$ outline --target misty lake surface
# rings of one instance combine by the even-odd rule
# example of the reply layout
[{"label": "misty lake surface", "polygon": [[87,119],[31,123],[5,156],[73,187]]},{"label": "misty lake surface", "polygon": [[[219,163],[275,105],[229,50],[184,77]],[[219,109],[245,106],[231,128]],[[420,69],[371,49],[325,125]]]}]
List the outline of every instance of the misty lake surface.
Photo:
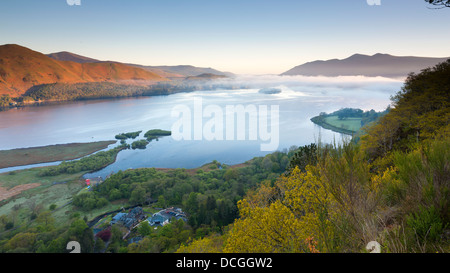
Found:
[{"label": "misty lake surface", "polygon": [[[271,141],[277,144],[276,150],[288,149],[292,146],[301,146],[320,141],[326,143],[342,140],[343,135],[321,128],[309,120],[321,112],[329,113],[344,107],[349,107],[380,111],[384,110],[390,103],[390,97],[400,90],[403,82],[390,80],[370,80],[354,78],[345,80],[315,80],[284,82],[267,81],[251,89],[200,91],[161,96],[105,100],[95,100],[22,108],[0,112],[0,150],[80,142],[89,142],[105,140],[113,140],[116,134],[143,130],[141,134],[136,140],[142,139],[145,132],[151,129],[172,130],[182,116],[175,116],[171,113],[177,109],[191,109],[191,139],[177,140],[171,135],[150,142],[146,149],[126,150],[120,152],[115,163],[98,172],[86,175],[86,177],[106,176],[119,170],[145,167],[168,168],[195,168],[215,160],[229,165],[242,163],[257,156],[263,156],[274,151],[261,151],[261,144],[270,143],[257,129],[256,140],[252,140],[247,132],[244,140],[226,139],[225,134],[230,129],[225,122],[227,106],[251,106],[258,121],[261,117],[261,106],[268,108],[268,132],[278,127],[278,135],[271,133]],[[207,134],[200,131],[200,139],[194,141],[194,132],[203,129],[207,132],[213,116],[200,118],[196,114],[195,101],[201,102],[203,114],[209,109],[221,110],[223,114],[222,124],[215,124],[223,128],[224,140],[208,140]],[[276,87],[283,91],[278,94],[264,94],[257,91],[264,87]],[[270,110],[279,108],[279,121],[270,119]],[[249,116],[245,126],[246,130],[251,129]],[[233,128],[236,132],[237,120]],[[14,170],[10,168],[1,172]]]}]

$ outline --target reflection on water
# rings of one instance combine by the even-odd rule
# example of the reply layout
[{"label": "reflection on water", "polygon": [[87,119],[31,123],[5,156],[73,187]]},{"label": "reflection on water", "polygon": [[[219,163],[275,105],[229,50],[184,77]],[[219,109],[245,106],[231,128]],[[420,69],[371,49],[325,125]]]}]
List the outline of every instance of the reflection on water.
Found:
[{"label": "reflection on water", "polygon": [[[79,142],[88,142],[114,139],[115,134],[142,130],[141,139],[146,131],[152,129],[171,130],[173,125],[179,118],[170,116],[172,109],[177,105],[184,105],[193,110],[194,98],[202,98],[203,106],[214,105],[224,109],[228,105],[256,105],[279,106],[279,143],[278,150],[287,149],[293,145],[300,146],[319,141],[328,142],[341,139],[341,135],[321,128],[313,124],[309,119],[321,112],[331,112],[344,107],[352,107],[367,110],[374,109],[378,111],[385,109],[390,102],[389,97],[400,89],[401,82],[368,82],[370,83],[338,86],[331,84],[322,85],[309,83],[300,85],[282,86],[283,92],[279,94],[260,94],[257,89],[237,90],[203,91],[188,93],[181,93],[165,96],[134,98],[115,100],[97,100],[36,107],[28,107],[0,112],[0,150]],[[260,144],[265,142],[258,140],[235,140],[231,141],[186,140],[176,141],[169,136],[151,142],[145,150],[127,150],[120,152],[115,163],[92,176],[104,176],[122,169],[146,167],[183,168],[194,168],[215,160],[228,164],[242,163],[256,156],[262,156],[269,152],[260,152]],[[208,121],[210,117],[203,120]]]}]

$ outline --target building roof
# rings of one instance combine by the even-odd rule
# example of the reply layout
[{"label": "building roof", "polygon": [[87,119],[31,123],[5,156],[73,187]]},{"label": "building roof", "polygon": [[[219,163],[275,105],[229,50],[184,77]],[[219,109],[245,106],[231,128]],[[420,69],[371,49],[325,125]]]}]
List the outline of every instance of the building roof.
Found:
[{"label": "building roof", "polygon": [[152,226],[156,225],[160,225],[162,226],[165,221],[169,221],[173,218],[177,219],[183,219],[184,221],[188,221],[187,220],[184,213],[183,213],[181,209],[177,208],[170,208],[168,209],[164,209],[154,214],[153,215],[153,216],[148,219],[148,221]]},{"label": "building roof", "polygon": [[119,220],[126,215],[128,214],[125,213],[118,213],[111,219],[118,221]]},{"label": "building roof", "polygon": [[119,221],[121,221],[125,218],[127,214],[125,213],[117,213],[113,218],[112,216],[112,221],[111,219],[110,224],[114,224]]}]

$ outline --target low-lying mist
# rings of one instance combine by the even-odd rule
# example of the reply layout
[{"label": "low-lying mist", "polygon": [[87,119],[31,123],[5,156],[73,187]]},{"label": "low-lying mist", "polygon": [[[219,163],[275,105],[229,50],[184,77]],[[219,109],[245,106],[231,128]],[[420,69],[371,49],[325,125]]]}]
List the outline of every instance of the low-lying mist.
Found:
[{"label": "low-lying mist", "polygon": [[[294,99],[300,97],[304,97],[303,99],[312,102],[339,108],[344,107],[354,107],[366,110],[374,109],[380,111],[385,109],[390,103],[390,97],[401,90],[404,83],[404,79],[396,79],[381,77],[349,76],[330,77],[318,76],[313,77],[307,76],[289,76],[267,75],[238,75],[232,78],[222,78],[203,82],[205,87],[214,87],[213,90],[217,90],[224,89],[223,96],[236,96],[236,93],[229,93],[229,89],[245,89],[247,93],[252,92],[257,93],[259,90],[267,88],[274,88],[282,91],[278,94],[267,94],[267,100]],[[197,85],[202,85],[198,81]]]},{"label": "low-lying mist", "polygon": [[236,77],[219,79],[215,80],[216,83],[222,82],[223,83],[247,85],[254,88],[274,86],[275,85],[282,85],[290,87],[307,86],[315,86],[328,87],[332,86],[344,88],[358,88],[370,85],[373,86],[378,83],[383,86],[390,83],[397,85],[404,82],[405,78],[400,78],[396,79],[392,78],[380,77],[352,76],[324,77],[326,76],[290,76],[268,75],[237,75]]}]

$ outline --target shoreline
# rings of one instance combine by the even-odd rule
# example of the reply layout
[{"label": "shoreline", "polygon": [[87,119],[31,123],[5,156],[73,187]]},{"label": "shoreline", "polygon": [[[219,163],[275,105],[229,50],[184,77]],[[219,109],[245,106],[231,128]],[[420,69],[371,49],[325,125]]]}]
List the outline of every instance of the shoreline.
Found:
[{"label": "shoreline", "polygon": [[325,121],[322,116],[317,116],[310,119],[313,123],[325,129],[331,130],[331,131],[335,132],[352,136],[356,134],[358,132],[334,126],[326,122]]},{"label": "shoreline", "polygon": [[103,141],[83,143],[78,143],[58,144],[38,147],[22,148],[7,150],[0,150],[0,170],[3,169],[33,165],[51,163],[56,162],[73,160],[87,156],[107,148],[111,145],[117,143],[117,140],[112,140],[108,141]]},{"label": "shoreline", "polygon": [[[249,88],[246,86],[235,87],[231,84],[215,83],[215,78],[211,79],[208,78],[200,81],[192,80],[182,80],[160,81],[155,82],[149,85],[145,85],[123,84],[111,82],[98,82],[76,83],[51,83],[33,87],[27,90],[27,92],[17,97],[12,97],[10,104],[0,106],[0,111],[6,111],[11,109],[28,107],[33,106],[39,106],[73,102],[97,100],[108,100],[160,96],[166,96],[174,94],[199,91],[223,89],[223,88],[232,89]],[[98,84],[105,84],[110,86],[114,91],[132,89],[122,94],[108,93],[82,94],[72,97],[65,97],[61,98],[56,95],[51,98],[46,98],[38,97],[33,100],[23,100],[24,96],[28,96],[28,92],[33,88],[40,88],[51,87],[55,85],[77,89],[76,85],[86,85],[87,90],[95,90]]]}]

